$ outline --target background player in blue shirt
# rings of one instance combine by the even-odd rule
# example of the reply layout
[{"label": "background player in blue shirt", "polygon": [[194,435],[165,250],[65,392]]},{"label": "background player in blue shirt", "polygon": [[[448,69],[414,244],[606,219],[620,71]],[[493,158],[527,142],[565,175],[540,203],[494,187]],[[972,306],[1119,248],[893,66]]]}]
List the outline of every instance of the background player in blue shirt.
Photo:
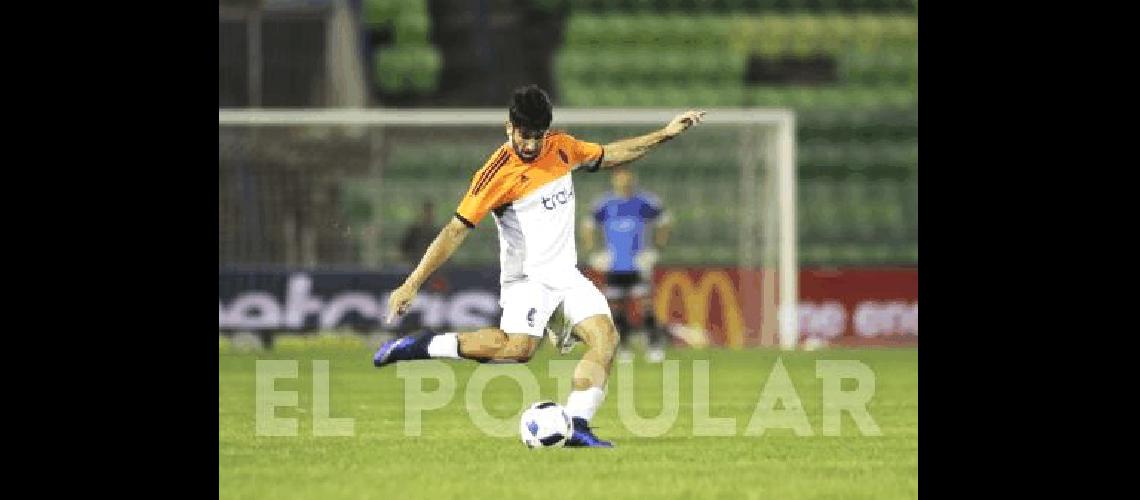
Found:
[{"label": "background player in blue shirt", "polygon": [[[594,249],[594,231],[600,228],[604,236],[605,249],[591,256],[591,266],[605,274],[606,281],[605,294],[610,301],[616,327],[621,334],[621,346],[617,358],[618,362],[630,362],[634,358],[629,346],[630,321],[627,312],[630,305],[640,308],[649,340],[647,359],[651,362],[661,362],[664,358],[665,338],[655,321],[651,290],[652,274],[658,251],[665,245],[669,237],[670,219],[659,199],[652,193],[635,190],[634,174],[629,169],[616,169],[612,177],[613,191],[605,194],[594,205],[592,215],[583,222],[583,253],[590,254]],[[651,225],[654,229],[649,239],[646,229]]]}]

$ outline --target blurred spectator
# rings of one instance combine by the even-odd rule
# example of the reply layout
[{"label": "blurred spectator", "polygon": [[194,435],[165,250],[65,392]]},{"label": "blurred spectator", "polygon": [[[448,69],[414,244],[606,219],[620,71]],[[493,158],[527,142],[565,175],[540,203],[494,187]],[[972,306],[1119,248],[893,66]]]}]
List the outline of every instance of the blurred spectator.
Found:
[{"label": "blurred spectator", "polygon": [[[664,360],[665,336],[656,323],[653,309],[651,288],[653,269],[657,259],[657,251],[665,245],[668,239],[671,222],[657,196],[647,191],[635,191],[634,173],[627,169],[617,169],[611,179],[613,190],[600,198],[595,204],[592,213],[583,223],[583,253],[589,255],[595,248],[594,231],[601,227],[606,247],[590,256],[590,266],[605,274],[605,293],[610,302],[615,324],[621,335],[621,345],[617,358],[620,363],[632,362],[633,354],[629,347],[630,329],[629,310],[634,307],[640,307],[642,325],[648,334],[649,344],[647,359],[655,364]],[[647,238],[646,227],[653,226],[652,239]]]}]

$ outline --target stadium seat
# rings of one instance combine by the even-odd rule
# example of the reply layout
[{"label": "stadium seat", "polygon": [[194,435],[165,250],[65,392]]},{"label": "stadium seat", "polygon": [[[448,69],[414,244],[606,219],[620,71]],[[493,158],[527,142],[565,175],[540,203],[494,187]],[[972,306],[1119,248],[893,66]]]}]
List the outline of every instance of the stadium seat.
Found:
[{"label": "stadium seat", "polygon": [[594,34],[599,28],[596,21],[600,18],[591,14],[576,13],[567,18],[564,35],[564,41],[562,50],[592,46],[598,37]]},{"label": "stadium seat", "polygon": [[396,45],[423,45],[428,43],[428,35],[430,22],[426,13],[418,12],[405,12],[395,18],[394,27],[394,40]]},{"label": "stadium seat", "polygon": [[555,106],[583,106],[582,102],[588,99],[585,93],[589,87],[582,85],[579,81],[571,80],[559,80],[557,86],[551,90],[554,92],[551,96]]},{"label": "stadium seat", "polygon": [[628,47],[634,47],[638,45],[639,31],[641,27],[636,17],[632,16],[616,16],[608,19],[605,23],[607,31],[602,34],[602,45],[618,45]]},{"label": "stadium seat", "polygon": [[588,74],[589,61],[586,56],[586,51],[564,48],[554,53],[554,61],[553,68],[557,81],[564,85],[568,81],[572,81],[576,82],[585,79]]},{"label": "stadium seat", "polygon": [[396,16],[399,12],[400,2],[393,0],[365,0],[362,6],[362,19],[366,25],[373,26],[378,26],[390,23]]},{"label": "stadium seat", "polygon": [[893,15],[884,17],[883,26],[883,35],[885,43],[892,46],[913,46],[917,40],[917,21],[914,16],[896,15]]},{"label": "stadium seat", "polygon": [[405,14],[413,14],[427,16],[427,0],[364,0],[362,7],[362,18],[365,24],[372,26],[377,26],[390,24],[398,17]]},{"label": "stadium seat", "polygon": [[799,257],[801,261],[801,265],[809,265],[832,264],[835,259],[830,246],[825,244],[807,244],[802,246],[801,245]]},{"label": "stadium seat", "polygon": [[414,43],[409,40],[420,39],[426,41],[426,17],[416,14],[405,17],[401,17],[397,27],[398,44],[375,51],[373,68],[378,86],[384,91],[393,93],[410,92],[425,94],[433,92],[438,88],[438,80],[442,65],[442,59],[437,48],[423,43]]},{"label": "stadium seat", "polygon": [[698,45],[714,48],[723,48],[727,46],[730,26],[728,18],[720,16],[700,16],[692,20],[692,26],[697,29],[698,35],[695,40]]},{"label": "stadium seat", "polygon": [[846,48],[852,39],[855,28],[849,16],[837,15],[825,15],[820,18],[823,32],[828,39],[840,45],[836,48]]},{"label": "stadium seat", "polygon": [[877,199],[881,200],[880,211],[875,218],[879,226],[880,233],[889,241],[897,243],[906,239],[906,223],[904,214],[905,208],[903,203],[902,190],[905,184],[911,182],[906,180],[896,181],[881,181],[875,185],[876,191],[875,195]]}]

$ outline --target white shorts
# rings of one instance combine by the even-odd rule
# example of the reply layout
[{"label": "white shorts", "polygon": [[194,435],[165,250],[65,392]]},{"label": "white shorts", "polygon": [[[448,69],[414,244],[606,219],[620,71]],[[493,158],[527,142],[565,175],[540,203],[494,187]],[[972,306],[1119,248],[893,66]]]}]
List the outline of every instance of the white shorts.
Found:
[{"label": "white shorts", "polygon": [[500,305],[503,310],[499,328],[509,334],[526,334],[541,338],[545,336],[545,329],[553,313],[561,306],[561,314],[568,325],[572,326],[595,315],[604,315],[612,317],[606,297],[600,292],[594,284],[578,272],[573,272],[566,286],[556,289],[537,281],[527,280],[504,284],[501,291]]}]

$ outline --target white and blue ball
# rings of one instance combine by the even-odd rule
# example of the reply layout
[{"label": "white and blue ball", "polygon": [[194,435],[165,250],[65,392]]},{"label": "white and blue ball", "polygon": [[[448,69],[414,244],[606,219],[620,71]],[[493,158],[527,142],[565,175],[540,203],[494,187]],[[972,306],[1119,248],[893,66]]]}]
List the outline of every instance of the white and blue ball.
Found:
[{"label": "white and blue ball", "polygon": [[572,423],[562,406],[547,400],[533,404],[523,412],[520,421],[520,433],[523,443],[529,448],[553,448],[562,447],[572,432]]}]

